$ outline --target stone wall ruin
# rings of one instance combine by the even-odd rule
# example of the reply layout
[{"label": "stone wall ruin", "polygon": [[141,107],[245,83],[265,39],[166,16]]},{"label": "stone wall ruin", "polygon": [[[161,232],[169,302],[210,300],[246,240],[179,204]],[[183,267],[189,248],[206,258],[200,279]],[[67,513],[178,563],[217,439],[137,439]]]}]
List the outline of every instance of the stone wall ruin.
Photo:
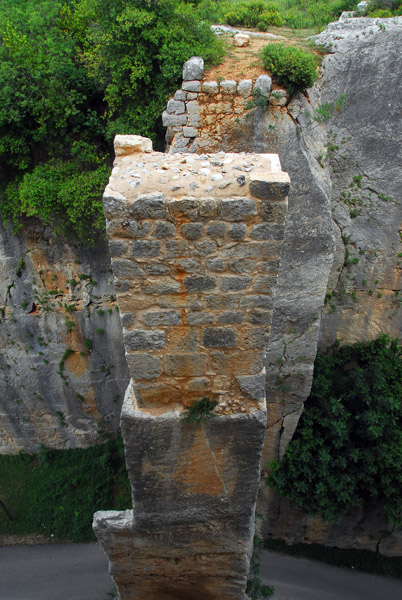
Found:
[{"label": "stone wall ruin", "polygon": [[[265,434],[266,418],[264,357],[271,322],[274,291],[284,230],[289,179],[274,154],[164,154],[152,152],[149,141],[137,136],[116,136],[116,162],[103,199],[127,361],[132,380],[126,392],[121,421],[129,475],[133,493],[133,511],[95,513],[94,530],[111,561],[111,571],[122,599],[175,598],[240,599],[244,596],[253,538],[255,505],[260,473],[260,460]],[[206,396],[217,403],[213,417],[196,424],[183,421],[183,410]]]}]

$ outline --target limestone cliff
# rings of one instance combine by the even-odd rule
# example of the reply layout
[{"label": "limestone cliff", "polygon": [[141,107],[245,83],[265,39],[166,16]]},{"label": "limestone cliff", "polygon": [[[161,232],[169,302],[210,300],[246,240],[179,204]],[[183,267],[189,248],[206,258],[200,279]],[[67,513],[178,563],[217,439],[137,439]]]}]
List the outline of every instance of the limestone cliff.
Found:
[{"label": "limestone cliff", "polygon": [[122,402],[128,378],[121,337],[120,319],[118,314],[107,246],[103,244],[92,252],[54,239],[42,224],[30,221],[16,237],[8,227],[0,227],[0,453],[11,454],[19,451],[36,452],[41,445],[57,448],[83,447],[101,441],[104,434],[117,430]]},{"label": "limestone cliff", "polygon": [[[310,390],[314,360],[318,346],[325,348],[339,338],[345,343],[374,338],[382,331],[401,337],[401,195],[402,129],[400,101],[402,83],[400,77],[402,58],[399,51],[402,35],[402,18],[389,19],[347,18],[330,25],[315,41],[326,48],[319,79],[313,88],[288,101],[282,90],[266,88],[267,106],[250,109],[251,92],[257,85],[256,81],[222,82],[205,80],[186,102],[191,104],[190,118],[198,117],[190,144],[199,151],[247,151],[277,153],[292,181],[282,254],[276,289],[272,323],[266,358],[268,422],[263,464],[281,456],[293,434]],[[373,507],[348,515],[337,529],[303,519],[303,527],[296,526],[301,514],[292,513],[287,503],[281,503],[269,489],[263,487],[258,511],[264,516],[262,533],[297,541],[313,541],[373,549],[395,554],[401,551],[400,535],[380,518]],[[171,118],[168,139],[175,145],[185,134],[185,122],[182,129]]]}]

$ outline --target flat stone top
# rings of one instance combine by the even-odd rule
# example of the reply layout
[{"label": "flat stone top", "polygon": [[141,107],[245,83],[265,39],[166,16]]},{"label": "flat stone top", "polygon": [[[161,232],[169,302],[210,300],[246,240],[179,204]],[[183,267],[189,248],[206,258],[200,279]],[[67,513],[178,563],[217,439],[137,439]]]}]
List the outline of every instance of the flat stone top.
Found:
[{"label": "flat stone top", "polygon": [[221,197],[245,196],[249,194],[249,182],[255,180],[285,183],[289,181],[288,175],[282,171],[278,156],[274,154],[228,153],[223,152],[199,155],[187,153],[166,154],[157,152],[134,152],[130,154],[117,156],[107,188],[106,193],[118,192],[129,200],[133,200],[140,194],[156,192],[164,193],[168,197],[187,197],[200,198],[208,196]]}]

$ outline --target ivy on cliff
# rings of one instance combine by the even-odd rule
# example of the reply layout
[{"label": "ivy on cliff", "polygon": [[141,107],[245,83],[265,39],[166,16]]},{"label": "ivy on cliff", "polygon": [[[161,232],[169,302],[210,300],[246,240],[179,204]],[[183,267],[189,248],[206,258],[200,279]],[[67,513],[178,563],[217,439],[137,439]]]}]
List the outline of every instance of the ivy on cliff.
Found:
[{"label": "ivy on cliff", "polygon": [[288,446],[283,461],[271,463],[271,472],[266,482],[281,495],[285,496],[312,514],[320,513],[324,519],[334,521],[348,508],[361,505],[365,502],[374,502],[382,504],[388,520],[402,527],[402,500],[400,492],[402,488],[402,350],[397,341],[384,334],[374,341],[341,347],[336,344],[330,353],[317,355],[312,389],[293,439]]},{"label": "ivy on cliff", "polygon": [[160,116],[168,96],[177,86],[183,63],[194,54],[199,54],[208,62],[218,61],[222,54],[221,44],[212,33],[207,22],[199,19],[196,6],[177,0],[44,0],[2,0],[0,12],[0,216],[18,229],[22,216],[35,216],[53,227],[56,233],[73,236],[86,245],[95,243],[98,232],[103,230],[101,195],[107,181],[107,172],[112,160],[112,141],[115,134],[132,133],[149,136],[156,140],[161,131]]}]

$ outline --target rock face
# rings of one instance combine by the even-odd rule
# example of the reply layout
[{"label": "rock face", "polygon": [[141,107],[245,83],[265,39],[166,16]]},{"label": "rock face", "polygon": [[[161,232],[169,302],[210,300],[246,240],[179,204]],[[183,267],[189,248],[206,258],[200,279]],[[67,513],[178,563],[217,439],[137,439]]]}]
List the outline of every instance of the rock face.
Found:
[{"label": "rock face", "polygon": [[[133,511],[95,513],[94,530],[111,561],[111,570],[122,600],[165,598],[243,599],[252,548],[256,497],[260,474],[260,461],[266,423],[264,350],[270,329],[274,293],[284,229],[290,178],[282,171],[277,156],[270,154],[213,154],[197,156],[190,154],[154,154],[135,153],[117,158],[103,199],[127,360],[132,380],[127,390],[121,420],[128,470],[133,492]],[[194,423],[183,420],[183,410],[211,401],[214,413]],[[141,182],[135,182],[141,169]]]},{"label": "rock face", "polygon": [[[400,176],[402,127],[399,111],[402,84],[399,76],[402,58],[399,51],[402,35],[402,18],[386,19],[348,18],[345,14],[341,21],[330,25],[317,39],[317,43],[326,46],[328,53],[322,64],[320,79],[311,90],[288,101],[282,90],[272,90],[267,101],[250,103],[255,82],[239,81],[236,94],[224,97],[216,82],[200,82],[198,132],[192,143],[203,151],[249,151],[277,153],[292,182],[271,330],[267,346],[266,367],[268,375],[266,384],[268,423],[263,459],[266,470],[270,461],[281,457],[294,432],[310,390],[315,356],[319,345],[325,349],[338,338],[347,343],[375,338],[382,331],[401,339],[401,211]],[[280,501],[271,490],[262,487],[258,512],[265,515],[261,529],[263,534],[287,539],[372,549],[376,547],[385,553],[401,554],[400,534],[382,519],[373,507],[349,513],[338,527],[300,517],[300,510],[292,513],[288,503]],[[241,104],[242,89],[249,100]],[[365,532],[358,531],[363,521]]]},{"label": "rock face", "polygon": [[[310,95],[312,106],[309,119],[303,126],[301,114],[296,120],[302,127],[301,137],[305,132],[322,130],[324,136],[321,147],[310,146],[310,158],[320,176],[329,178],[331,185],[329,192],[336,245],[334,258],[327,282],[327,294],[320,325],[320,346],[325,349],[337,339],[349,343],[376,338],[381,331],[401,339],[401,240],[400,231],[402,216],[400,185],[402,152],[402,125],[399,112],[402,83],[398,75],[402,66],[402,59],[398,49],[402,40],[402,19],[374,19],[356,18],[332,24],[315,40],[329,49],[329,55],[324,58],[321,78]],[[383,518],[380,508],[369,506],[347,513],[338,525],[333,525],[305,516],[301,518],[300,511],[291,508],[288,502],[275,500],[267,505],[265,533],[294,542],[317,542],[336,546],[368,549],[391,555],[400,555],[402,551],[402,534]],[[327,105],[328,119],[322,123],[316,109]],[[294,174],[288,160],[279,152],[282,162],[294,181]],[[342,108],[337,109],[337,100],[342,92],[347,100]],[[279,448],[281,452],[288,440],[282,435]],[[289,215],[292,215],[292,194],[289,200]],[[301,272],[297,280],[308,281]],[[276,322],[274,309],[272,332]],[[310,355],[301,349],[307,361]],[[285,240],[285,256],[288,245]]]},{"label": "rock face", "polygon": [[128,376],[122,343],[120,319],[117,309],[109,256],[105,244],[94,251],[86,251],[53,239],[42,225],[29,222],[18,236],[2,225],[0,229],[0,372],[0,453],[9,454],[21,451],[36,452],[43,445],[59,449],[89,446],[104,439],[104,434],[116,431]]}]

